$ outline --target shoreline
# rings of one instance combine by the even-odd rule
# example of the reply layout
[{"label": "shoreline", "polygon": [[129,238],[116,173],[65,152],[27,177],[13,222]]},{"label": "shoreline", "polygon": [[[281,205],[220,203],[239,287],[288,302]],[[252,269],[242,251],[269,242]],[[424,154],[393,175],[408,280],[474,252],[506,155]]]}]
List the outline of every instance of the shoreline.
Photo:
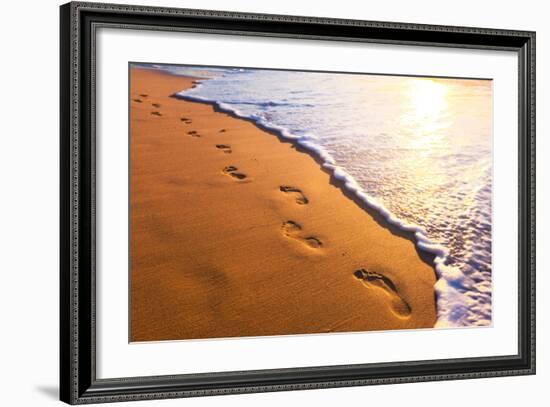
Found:
[{"label": "shoreline", "polygon": [[254,122],[219,109],[214,102],[186,101],[174,94],[192,86],[195,79],[133,66],[131,81],[131,259],[131,341],[188,339],[401,329],[433,328],[436,320],[433,258],[416,247],[414,234],[398,228],[348,190],[309,150],[269,129],[262,129]]},{"label": "shoreline", "polygon": [[[331,184],[341,189],[343,193],[371,216],[380,226],[389,230],[395,235],[409,240],[417,245],[419,241],[416,235],[417,231],[408,231],[391,222],[378,210],[367,203],[345,185],[345,180],[337,178],[334,174],[333,169],[325,167],[326,162],[314,150],[306,148],[298,143],[296,139],[289,138],[282,135],[280,131],[265,126],[251,118],[244,116],[240,116],[230,110],[226,110],[220,107],[218,102],[209,100],[203,100],[189,96],[181,95],[176,92],[171,97],[181,100],[193,103],[200,103],[211,106],[216,113],[224,114],[234,119],[247,121],[255,126],[261,131],[268,133],[276,137],[282,143],[291,143],[297,151],[311,156],[319,166],[319,169],[329,175]],[[416,246],[417,252],[420,258],[428,265],[434,268],[434,273],[437,278],[434,261],[438,257],[435,252],[429,251]],[[197,78],[191,78],[194,79],[192,88],[199,86],[195,82]],[[168,73],[174,76],[184,76],[182,75],[175,75]]]}]

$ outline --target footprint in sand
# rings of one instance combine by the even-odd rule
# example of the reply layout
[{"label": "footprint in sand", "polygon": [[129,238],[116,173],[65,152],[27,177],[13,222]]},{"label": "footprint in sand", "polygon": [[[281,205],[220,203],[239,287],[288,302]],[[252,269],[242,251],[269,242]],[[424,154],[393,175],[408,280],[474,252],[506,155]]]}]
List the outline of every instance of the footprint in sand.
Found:
[{"label": "footprint in sand", "polygon": [[393,311],[400,317],[406,317],[410,316],[412,310],[408,303],[400,296],[394,283],[387,277],[379,273],[369,271],[364,268],[354,271],[354,276],[359,280],[368,288],[376,287],[378,289],[382,289],[390,298]]},{"label": "footprint in sand", "polygon": [[152,106],[156,108],[160,108],[162,106],[158,103],[152,103]]},{"label": "footprint in sand", "polygon": [[157,111],[154,111],[150,113],[152,114],[150,115],[161,116],[163,115],[161,113]]},{"label": "footprint in sand", "polygon": [[191,124],[192,122],[192,120],[186,117],[181,117],[180,120],[181,121],[187,124]]},{"label": "footprint in sand", "polygon": [[142,100],[140,99],[136,99],[138,98],[132,100],[137,103],[142,103]]},{"label": "footprint in sand", "polygon": [[144,98],[148,97],[148,94],[140,94],[139,96],[143,97]]},{"label": "footprint in sand", "polygon": [[315,249],[321,248],[323,244],[319,239],[313,236],[309,236],[305,237],[300,236],[302,233],[302,227],[297,222],[289,220],[284,222],[282,226],[283,233],[287,237],[298,240],[305,244],[309,247]]},{"label": "footprint in sand", "polygon": [[218,132],[222,133],[226,132],[226,129],[222,129]]},{"label": "footprint in sand", "polygon": [[297,204],[302,205],[308,204],[309,202],[308,198],[306,197],[300,189],[291,186],[283,185],[284,186],[280,186],[280,191],[284,193],[292,195],[294,197]]},{"label": "footprint in sand", "polygon": [[219,149],[225,153],[230,154],[228,153],[232,153],[232,151],[231,146],[223,144],[216,144],[216,148]]},{"label": "footprint in sand", "polygon": [[246,174],[245,174],[238,172],[238,168],[234,166],[228,166],[223,169],[223,173],[232,177],[239,180],[243,180],[247,178]]},{"label": "footprint in sand", "polygon": [[192,137],[194,137],[198,138],[202,136],[196,131],[194,130],[190,131],[189,131],[186,133]]}]

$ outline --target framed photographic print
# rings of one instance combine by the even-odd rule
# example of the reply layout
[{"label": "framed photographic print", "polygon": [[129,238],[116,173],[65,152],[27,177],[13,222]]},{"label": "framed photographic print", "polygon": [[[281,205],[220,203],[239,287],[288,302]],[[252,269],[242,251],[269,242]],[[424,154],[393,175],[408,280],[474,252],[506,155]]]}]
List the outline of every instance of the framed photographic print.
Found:
[{"label": "framed photographic print", "polygon": [[535,374],[535,32],[503,30],[71,2],[61,7],[61,392],[61,400],[73,404],[531,374]]}]

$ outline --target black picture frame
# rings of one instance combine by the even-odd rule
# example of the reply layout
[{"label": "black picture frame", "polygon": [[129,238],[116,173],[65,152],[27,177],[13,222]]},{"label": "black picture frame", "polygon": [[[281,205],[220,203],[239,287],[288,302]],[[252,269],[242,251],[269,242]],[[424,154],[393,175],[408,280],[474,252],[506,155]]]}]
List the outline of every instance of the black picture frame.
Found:
[{"label": "black picture frame", "polygon": [[[73,2],[60,6],[60,185],[60,399],[71,404],[76,404],[304,389],[535,374],[535,32],[412,24],[274,15],[250,14],[229,12]],[[504,356],[399,362],[215,373],[104,379],[96,379],[95,306],[96,291],[95,284],[95,55],[94,37],[96,28],[104,26],[121,27],[134,30],[162,30],[364,42],[514,51],[519,55],[519,162],[518,171],[519,229],[518,240],[519,256],[518,273],[519,323],[518,354]]]}]

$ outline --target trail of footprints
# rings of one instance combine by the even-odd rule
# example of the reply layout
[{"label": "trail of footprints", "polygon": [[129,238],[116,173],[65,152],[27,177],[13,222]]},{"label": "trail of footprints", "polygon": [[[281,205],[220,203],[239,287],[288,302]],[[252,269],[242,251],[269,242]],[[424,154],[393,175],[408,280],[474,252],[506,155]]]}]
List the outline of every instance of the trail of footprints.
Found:
[{"label": "trail of footprints", "polygon": [[[361,268],[353,273],[354,277],[362,282],[367,288],[372,289],[382,290],[387,296],[393,311],[399,318],[407,318],[411,315],[412,309],[406,300],[401,296],[392,280],[386,276],[380,273],[374,272]],[[297,222],[293,220],[287,220],[282,223],[281,230],[284,236],[297,241],[311,249],[318,250],[323,247],[323,242],[317,237],[306,233],[301,225]],[[292,196],[297,205],[307,205],[309,200],[302,190],[293,186],[286,185],[282,185],[278,188],[281,192]],[[236,166],[231,165],[223,168],[223,173],[239,180],[246,179],[246,174],[240,172]],[[218,144],[216,148],[222,148]]]},{"label": "trail of footprints", "polygon": [[[388,297],[391,302],[392,308],[396,315],[405,318],[410,316],[412,310],[410,306],[404,298],[400,296],[396,287],[392,280],[382,274],[361,268],[352,273],[356,279],[360,281],[368,288],[382,290]],[[323,243],[319,238],[305,233],[302,227],[298,222],[291,220],[287,220],[282,223],[281,230],[284,236],[297,241],[312,249],[316,250],[323,247]],[[307,205],[310,201],[301,189],[288,185],[280,185],[279,191],[293,198],[296,204],[301,205]],[[235,165],[227,165],[222,171],[222,173],[238,181],[247,179],[247,175],[239,170]],[[216,148],[226,154],[232,153],[232,149],[230,145],[226,144],[215,144]],[[200,138],[201,134],[195,130],[191,130],[186,133],[191,137]],[[143,103],[143,99],[147,98],[148,94],[140,94],[138,98],[132,100],[137,103]],[[192,123],[192,119],[182,116],[179,120],[188,125]],[[151,111],[151,115],[158,116],[163,116],[159,110]],[[151,104],[156,110],[162,106],[158,103]],[[226,129],[219,129],[219,133],[225,133]]]},{"label": "trail of footprints", "polygon": [[[301,225],[293,220],[287,220],[282,225],[282,232],[287,237],[298,241],[313,249],[320,249],[323,245],[321,240],[314,236],[304,235]],[[282,185],[278,188],[281,192],[290,196],[294,199],[295,203],[299,205],[305,205],[309,203],[309,200],[301,190],[295,187],[287,185]],[[247,175],[239,170],[235,165],[228,165],[222,171],[222,173],[236,180],[241,181],[247,179]],[[231,154],[233,150],[231,146],[227,144],[216,144],[215,148],[226,154]],[[200,138],[201,134],[196,130],[188,130],[187,135],[196,138]],[[181,116],[180,121],[188,125],[193,123],[192,119],[184,116]],[[148,94],[139,94],[140,98],[132,99],[137,103],[143,103],[143,99],[147,98]],[[163,116],[159,110],[151,111],[151,115],[158,116]],[[150,103],[154,108],[158,109],[162,106],[158,103]],[[225,133],[227,130],[223,127],[218,133]]]}]

